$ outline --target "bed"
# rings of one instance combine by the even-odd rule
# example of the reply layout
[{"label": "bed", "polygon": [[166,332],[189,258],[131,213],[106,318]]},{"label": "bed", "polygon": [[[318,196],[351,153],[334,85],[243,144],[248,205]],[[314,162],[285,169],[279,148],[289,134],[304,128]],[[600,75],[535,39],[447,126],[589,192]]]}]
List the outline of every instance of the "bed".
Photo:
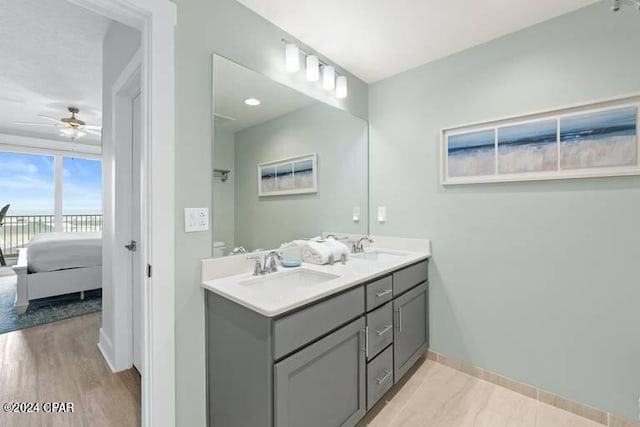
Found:
[{"label": "bed", "polygon": [[53,232],[35,235],[30,241],[27,248],[20,249],[18,263],[13,268],[17,276],[17,291],[14,307],[18,313],[25,313],[31,300],[77,292],[81,292],[79,297],[84,298],[84,291],[101,288],[102,276],[102,240],[101,233],[84,233],[80,232],[68,233]]}]

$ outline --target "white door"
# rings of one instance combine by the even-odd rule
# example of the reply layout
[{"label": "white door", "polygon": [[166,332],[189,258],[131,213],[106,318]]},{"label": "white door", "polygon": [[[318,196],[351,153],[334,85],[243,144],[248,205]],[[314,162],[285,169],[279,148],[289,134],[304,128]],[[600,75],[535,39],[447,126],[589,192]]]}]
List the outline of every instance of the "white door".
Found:
[{"label": "white door", "polygon": [[[132,149],[132,239],[141,245],[141,223],[142,219],[141,204],[141,101],[140,93],[132,99],[132,122],[133,126]],[[142,289],[145,271],[142,255],[142,252],[139,247],[138,250],[132,252],[133,259],[132,284],[132,288],[133,294],[132,298],[133,342],[133,364],[140,373],[143,374],[142,357]]]}]

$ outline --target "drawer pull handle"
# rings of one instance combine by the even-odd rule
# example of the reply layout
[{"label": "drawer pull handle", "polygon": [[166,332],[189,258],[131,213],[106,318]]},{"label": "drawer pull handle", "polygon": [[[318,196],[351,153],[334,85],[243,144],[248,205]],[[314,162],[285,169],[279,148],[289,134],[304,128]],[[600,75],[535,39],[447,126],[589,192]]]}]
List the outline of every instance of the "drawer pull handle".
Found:
[{"label": "drawer pull handle", "polygon": [[385,371],[385,375],[384,376],[380,378],[376,378],[376,381],[378,385],[379,385],[385,381],[391,374],[392,370],[389,368],[388,367]]},{"label": "drawer pull handle", "polygon": [[377,335],[380,336],[384,334],[390,330],[392,329],[392,324],[387,324],[389,325],[385,325],[385,327],[381,330],[376,330]]},{"label": "drawer pull handle", "polygon": [[398,332],[401,333],[402,333],[402,308],[401,306],[397,308],[398,318]]},{"label": "drawer pull handle", "polygon": [[382,291],[375,294],[377,298],[390,294],[392,291],[392,289],[388,289],[383,291]]},{"label": "drawer pull handle", "polygon": [[368,359],[369,355],[369,328],[367,325],[365,328],[365,355]]}]

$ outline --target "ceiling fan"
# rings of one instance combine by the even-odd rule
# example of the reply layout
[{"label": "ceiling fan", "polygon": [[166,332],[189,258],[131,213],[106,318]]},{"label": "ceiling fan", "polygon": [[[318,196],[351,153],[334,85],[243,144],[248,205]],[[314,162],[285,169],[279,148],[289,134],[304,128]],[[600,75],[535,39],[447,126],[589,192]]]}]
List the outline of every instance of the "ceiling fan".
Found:
[{"label": "ceiling fan", "polygon": [[101,126],[95,125],[87,125],[84,121],[77,118],[75,114],[79,114],[79,108],[70,106],[67,110],[71,113],[71,117],[69,117],[58,119],[48,116],[39,114],[37,115],[54,123],[21,122],[15,122],[19,125],[34,126],[55,127],[59,128],[60,135],[69,137],[72,141],[86,135],[87,133],[101,136]]}]

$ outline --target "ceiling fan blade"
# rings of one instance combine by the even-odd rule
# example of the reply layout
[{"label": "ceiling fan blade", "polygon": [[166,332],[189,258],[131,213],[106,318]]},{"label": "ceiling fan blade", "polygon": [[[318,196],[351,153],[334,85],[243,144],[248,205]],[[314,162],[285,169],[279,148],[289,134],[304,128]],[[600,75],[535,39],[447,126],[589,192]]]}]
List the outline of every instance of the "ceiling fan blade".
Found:
[{"label": "ceiling fan blade", "polygon": [[18,125],[33,126],[53,127],[57,127],[57,125],[55,124],[44,123],[24,122],[16,122],[14,123]]},{"label": "ceiling fan blade", "polygon": [[86,124],[82,126],[86,129],[98,130],[98,131],[102,129],[102,126],[98,125],[86,125]]},{"label": "ceiling fan blade", "polygon": [[96,130],[90,129],[85,129],[87,128],[83,129],[88,133],[91,134],[101,136],[101,132],[100,132]]},{"label": "ceiling fan blade", "polygon": [[44,118],[48,120],[50,120],[58,124],[66,125],[65,124],[65,123],[60,120],[49,116],[39,114],[36,116]]}]

